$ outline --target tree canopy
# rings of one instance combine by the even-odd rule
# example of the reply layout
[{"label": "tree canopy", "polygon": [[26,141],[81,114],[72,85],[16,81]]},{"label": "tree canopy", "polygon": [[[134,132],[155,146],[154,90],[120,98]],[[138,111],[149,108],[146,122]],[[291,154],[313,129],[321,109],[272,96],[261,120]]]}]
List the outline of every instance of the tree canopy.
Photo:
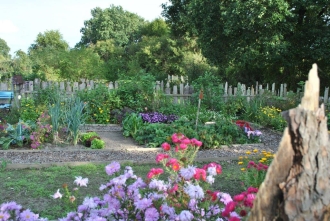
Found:
[{"label": "tree canopy", "polygon": [[48,30],[50,31],[45,31],[43,34],[41,33],[38,34],[34,44],[31,44],[30,48],[29,49],[30,52],[34,50],[42,50],[46,48],[58,50],[67,50],[69,49],[69,45],[68,44],[63,38],[62,34],[57,30]]},{"label": "tree canopy", "polygon": [[138,31],[145,23],[144,19],[136,14],[123,10],[122,6],[117,6],[111,5],[110,7],[103,10],[99,7],[95,8],[91,11],[92,18],[84,22],[84,27],[79,31],[83,34],[81,40],[76,46],[87,46],[91,44],[95,44],[99,41],[104,41],[109,39],[113,39],[117,45],[123,46],[138,39]]},{"label": "tree canopy", "polygon": [[330,72],[330,64],[325,60],[330,56],[330,51],[325,49],[330,48],[330,17],[329,2],[325,0],[318,1],[310,0],[303,1],[297,0],[290,1],[286,0],[275,0],[271,1],[265,0],[258,1],[250,0],[230,0],[226,1],[220,0],[170,0],[170,4],[163,4],[163,13],[174,34],[181,36],[188,34],[196,37],[204,55],[211,62],[222,69],[227,79],[247,81],[264,80],[270,80],[283,83],[296,84],[299,80],[304,79],[312,63],[316,62],[323,71],[321,78],[328,79],[326,72]]}]

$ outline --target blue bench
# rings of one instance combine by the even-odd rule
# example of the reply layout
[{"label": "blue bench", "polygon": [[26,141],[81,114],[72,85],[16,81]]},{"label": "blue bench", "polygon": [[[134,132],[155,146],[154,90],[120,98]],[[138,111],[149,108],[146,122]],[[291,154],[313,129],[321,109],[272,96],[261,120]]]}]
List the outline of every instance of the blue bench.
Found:
[{"label": "blue bench", "polygon": [[5,109],[9,110],[11,108],[11,104],[14,96],[14,93],[11,91],[0,91],[0,109]]}]

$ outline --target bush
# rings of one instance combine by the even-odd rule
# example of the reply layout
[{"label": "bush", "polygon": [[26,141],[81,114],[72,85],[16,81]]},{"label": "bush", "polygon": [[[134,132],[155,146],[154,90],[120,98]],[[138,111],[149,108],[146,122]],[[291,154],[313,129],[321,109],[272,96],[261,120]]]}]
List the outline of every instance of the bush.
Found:
[{"label": "bush", "polygon": [[103,140],[99,139],[93,139],[91,143],[91,148],[94,149],[103,149],[105,146],[105,142]]},{"label": "bush", "polygon": [[93,90],[89,90],[77,91],[77,95],[83,102],[87,103],[87,107],[85,111],[88,115],[87,121],[98,124],[106,124],[113,120],[110,117],[110,112],[115,109],[121,108],[121,103],[120,99],[113,90],[111,92],[104,84],[100,84]]},{"label": "bush", "polygon": [[34,99],[30,98],[24,98],[22,99],[21,99],[20,118],[21,120],[26,121],[30,121],[35,122],[44,110],[44,108],[38,107],[35,103]]},{"label": "bush", "polygon": [[283,131],[287,124],[286,122],[281,115],[281,110],[272,106],[264,106],[266,107],[261,107],[258,112],[257,122],[258,121],[261,125],[266,126],[278,131]]}]

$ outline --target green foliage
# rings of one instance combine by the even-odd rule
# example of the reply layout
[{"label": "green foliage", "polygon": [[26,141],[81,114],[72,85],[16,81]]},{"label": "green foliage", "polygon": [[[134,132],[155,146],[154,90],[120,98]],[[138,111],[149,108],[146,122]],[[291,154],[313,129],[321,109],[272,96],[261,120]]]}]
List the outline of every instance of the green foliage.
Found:
[{"label": "green foliage", "polygon": [[124,119],[122,123],[123,127],[123,135],[127,137],[130,136],[134,138],[136,137],[138,131],[140,130],[144,123],[143,122],[142,118],[139,114],[135,113],[130,113],[132,114],[127,115]]},{"label": "green foliage", "polygon": [[79,97],[70,97],[72,98],[68,98],[64,106],[64,110],[63,111],[64,115],[64,119],[63,121],[66,126],[70,132],[73,139],[73,145],[76,145],[78,141],[80,129],[80,126],[85,123],[86,117],[86,113],[84,113],[85,104],[83,103]]},{"label": "green foliage", "polygon": [[112,110],[121,108],[122,102],[119,97],[114,90],[109,90],[104,84],[100,84],[93,90],[89,90],[77,91],[77,95],[81,100],[87,104],[86,109],[88,116],[87,122],[92,122],[98,124],[106,124],[111,121],[110,117],[110,113]]},{"label": "green foliage", "polygon": [[45,48],[49,48],[63,50],[68,50],[69,48],[69,46],[67,42],[63,40],[63,37],[61,33],[57,30],[48,30],[50,31],[45,31],[43,34],[41,33],[38,34],[34,44],[31,45],[29,49],[29,51],[30,53],[35,50],[42,50]]},{"label": "green foliage", "polygon": [[9,57],[10,48],[7,44],[7,43],[4,39],[0,38],[0,56],[3,56],[5,58]]},{"label": "green foliage", "polygon": [[1,137],[0,138],[0,144],[2,147],[2,149],[8,149],[10,145],[15,145],[22,146],[25,139],[29,137],[31,131],[29,130],[31,129],[29,125],[20,120],[16,125],[7,124],[7,126],[5,130],[5,136]]},{"label": "green foliage", "polygon": [[261,107],[258,111],[258,116],[256,119],[261,125],[270,127],[275,130],[281,131],[285,128],[287,124],[286,122],[281,115],[281,110],[272,106],[264,106],[266,107]]},{"label": "green foliage", "polygon": [[81,40],[77,46],[86,46],[92,43],[95,44],[97,41],[102,40],[113,39],[117,45],[123,46],[134,42],[138,39],[138,32],[140,28],[145,24],[144,19],[133,13],[126,11],[120,6],[109,5],[111,6],[103,10],[99,7],[92,9],[91,12],[92,18],[84,22],[84,26],[81,30],[82,36]]},{"label": "green foliage", "polygon": [[35,122],[40,115],[44,110],[41,106],[37,106],[35,103],[34,99],[28,98],[23,98],[21,99],[20,118],[24,121],[30,121]]},{"label": "green foliage", "polygon": [[99,139],[93,139],[91,143],[91,148],[94,149],[103,149],[105,146],[105,142],[103,140]]},{"label": "green foliage", "polygon": [[1,120],[10,124],[14,124],[18,123],[20,116],[20,110],[18,108],[12,107],[10,111],[0,111],[0,122],[1,124]]},{"label": "green foliage", "polygon": [[82,133],[80,136],[81,141],[84,143],[88,140],[93,137],[98,137],[99,135],[95,132],[89,132],[85,133]]},{"label": "green foliage", "polygon": [[223,103],[223,97],[222,99],[223,93],[223,88],[221,83],[221,79],[218,77],[209,72],[207,72],[203,74],[205,75],[200,76],[194,81],[192,82],[193,88],[194,86],[195,93],[193,96],[194,100],[197,102],[200,91],[203,90],[203,98],[201,102],[201,105],[206,108],[211,110],[215,110],[218,111],[222,109]]},{"label": "green foliage", "polygon": [[184,1],[176,0],[170,0],[168,4],[163,5],[163,15],[176,36],[198,36],[198,42],[204,56],[213,64],[222,69],[225,78],[233,83],[242,82],[249,83],[270,81],[278,83],[286,82],[295,89],[296,82],[305,79],[312,63],[317,62],[322,69],[321,77],[328,80],[329,63],[323,58],[329,56],[329,51],[325,48],[329,48],[330,42],[325,40],[330,34],[328,0],[316,1],[311,0],[303,1],[296,0],[292,1],[279,0],[269,1],[242,0],[236,1],[188,0]]},{"label": "green foliage", "polygon": [[146,109],[152,109],[152,105],[154,98],[154,85],[155,79],[152,75],[148,74],[142,74],[137,76],[126,78],[122,77],[119,81],[119,87],[116,92],[122,102],[122,106],[126,106],[131,108],[137,111],[142,111]]}]

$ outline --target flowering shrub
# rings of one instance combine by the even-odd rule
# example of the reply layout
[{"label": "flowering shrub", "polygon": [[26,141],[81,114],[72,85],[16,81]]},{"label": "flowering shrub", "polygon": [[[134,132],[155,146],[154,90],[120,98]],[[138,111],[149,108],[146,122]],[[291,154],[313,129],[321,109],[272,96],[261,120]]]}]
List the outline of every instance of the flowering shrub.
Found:
[{"label": "flowering shrub", "polygon": [[38,107],[35,105],[35,101],[33,99],[29,98],[22,98],[21,101],[20,107],[21,105],[20,112],[20,119],[24,120],[22,121],[26,121],[30,120],[34,122],[35,122],[40,115],[44,108]]},{"label": "flowering shrub", "polygon": [[151,123],[171,123],[178,119],[178,116],[174,115],[166,115],[161,113],[155,112],[151,113],[140,113],[140,115],[142,118],[144,122]]},{"label": "flowering shrub", "polygon": [[265,107],[261,107],[258,112],[257,119],[258,122],[262,125],[271,127],[276,130],[281,131],[284,129],[287,123],[286,122],[281,115],[281,110],[272,106],[267,106]]},{"label": "flowering shrub", "polygon": [[49,140],[52,129],[52,127],[49,123],[50,119],[50,116],[44,112],[43,112],[37,120],[36,126],[35,126],[34,130],[29,137],[31,141],[31,148],[36,149],[40,147],[42,143]]}]

